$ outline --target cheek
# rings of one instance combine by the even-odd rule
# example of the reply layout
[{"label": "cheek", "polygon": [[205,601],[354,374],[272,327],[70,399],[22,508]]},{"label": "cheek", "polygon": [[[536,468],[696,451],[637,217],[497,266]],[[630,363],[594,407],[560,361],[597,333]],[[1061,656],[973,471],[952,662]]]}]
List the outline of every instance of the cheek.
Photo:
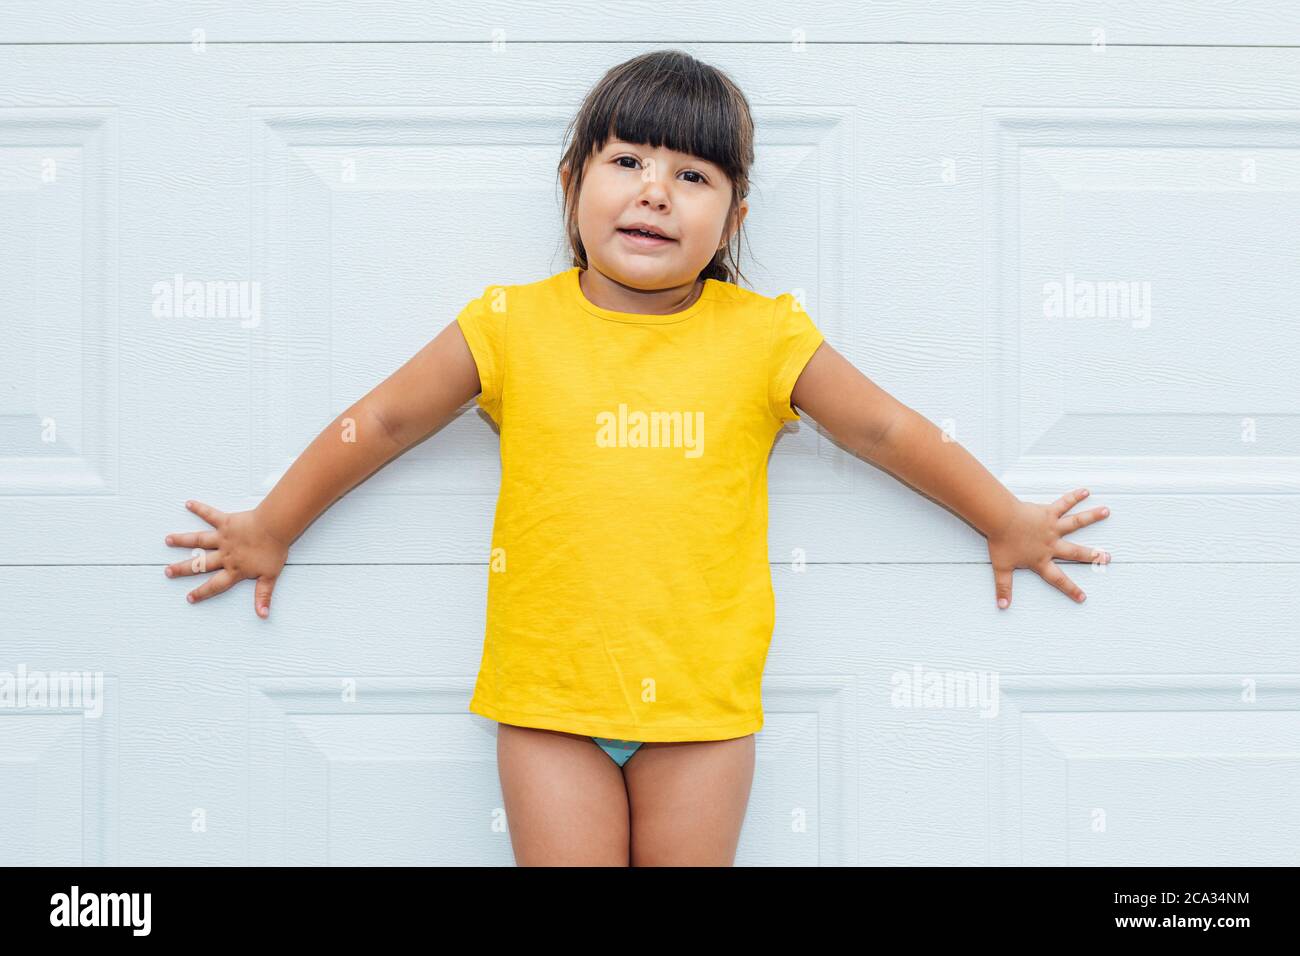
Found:
[{"label": "cheek", "polygon": [[726,218],[726,208],[720,210],[716,206],[711,204],[705,209],[700,210],[692,219],[692,235],[697,241],[706,245],[720,235],[725,226]]},{"label": "cheek", "polygon": [[580,216],[592,221],[608,218],[611,214],[610,209],[618,205],[608,185],[597,179],[584,184],[584,191],[579,201],[579,210]]}]

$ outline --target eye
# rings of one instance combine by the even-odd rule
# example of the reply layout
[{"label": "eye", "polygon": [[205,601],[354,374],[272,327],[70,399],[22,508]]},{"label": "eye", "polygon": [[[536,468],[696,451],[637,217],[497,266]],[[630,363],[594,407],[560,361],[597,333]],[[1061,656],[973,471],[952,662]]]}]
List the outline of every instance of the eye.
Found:
[{"label": "eye", "polygon": [[[637,168],[640,166],[640,162],[636,157],[624,154],[617,157],[612,161],[626,169]],[[687,180],[693,184],[708,184],[707,178],[701,173],[695,170],[684,170],[681,175],[689,175],[699,177],[698,179]],[[629,160],[635,165],[631,166],[623,165],[623,160]]]}]

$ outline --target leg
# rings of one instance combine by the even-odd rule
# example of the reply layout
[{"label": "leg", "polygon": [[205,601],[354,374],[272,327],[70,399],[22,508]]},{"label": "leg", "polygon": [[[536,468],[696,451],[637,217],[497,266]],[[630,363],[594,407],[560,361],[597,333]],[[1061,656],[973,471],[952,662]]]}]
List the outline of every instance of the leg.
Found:
[{"label": "leg", "polygon": [[587,736],[498,723],[497,745],[499,774],[513,851],[518,866],[629,866],[629,825],[627,795],[621,769]]},{"label": "leg", "polygon": [[631,814],[631,866],[732,866],[753,780],[755,757],[754,734],[729,741],[644,742],[623,768]]}]

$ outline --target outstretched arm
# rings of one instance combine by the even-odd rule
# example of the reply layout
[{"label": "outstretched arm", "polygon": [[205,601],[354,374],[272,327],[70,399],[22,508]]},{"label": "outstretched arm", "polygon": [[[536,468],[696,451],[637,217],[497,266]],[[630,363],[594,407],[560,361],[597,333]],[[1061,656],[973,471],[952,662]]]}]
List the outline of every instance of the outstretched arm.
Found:
[{"label": "outstretched arm", "polygon": [[1098,508],[1066,517],[1065,512],[1089,493],[1080,488],[1047,505],[1020,501],[956,441],[948,438],[937,426],[878,387],[828,344],[823,343],[808,363],[792,391],[791,402],[825,428],[841,444],[954,511],[987,538],[999,607],[1009,607],[1013,568],[1027,566],[1077,602],[1085,599],[1082,590],[1051,560],[1056,557],[1080,561],[1108,561],[1110,555],[1063,540],[1064,535],[1108,516],[1108,509]]},{"label": "outstretched arm", "polygon": [[473,356],[455,320],[403,366],[329,423],[298,457],[256,509],[228,514],[201,501],[187,501],[187,507],[213,526],[211,531],[177,532],[166,537],[167,545],[192,549],[192,559],[171,564],[164,570],[168,577],[217,572],[187,596],[191,604],[223,592],[245,578],[255,579],[254,601],[257,615],[267,618],[271,596],[291,546],[315,518],[357,484],[448,420],[458,408],[481,391]]},{"label": "outstretched arm", "polygon": [[[275,536],[288,543],[295,541],[315,519],[345,493],[438,428],[479,391],[479,379],[473,357],[455,320],[450,323],[404,364],[345,411],[301,454],[258,507]],[[349,419],[355,423],[347,442],[340,440],[340,423]]]}]

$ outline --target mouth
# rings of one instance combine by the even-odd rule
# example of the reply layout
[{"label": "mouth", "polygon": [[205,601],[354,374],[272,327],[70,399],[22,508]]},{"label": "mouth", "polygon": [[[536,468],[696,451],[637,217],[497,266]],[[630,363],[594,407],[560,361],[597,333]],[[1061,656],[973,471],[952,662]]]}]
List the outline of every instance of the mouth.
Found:
[{"label": "mouth", "polygon": [[658,246],[677,241],[651,231],[640,229],[625,229],[621,228],[617,230],[636,245],[645,246]]}]

